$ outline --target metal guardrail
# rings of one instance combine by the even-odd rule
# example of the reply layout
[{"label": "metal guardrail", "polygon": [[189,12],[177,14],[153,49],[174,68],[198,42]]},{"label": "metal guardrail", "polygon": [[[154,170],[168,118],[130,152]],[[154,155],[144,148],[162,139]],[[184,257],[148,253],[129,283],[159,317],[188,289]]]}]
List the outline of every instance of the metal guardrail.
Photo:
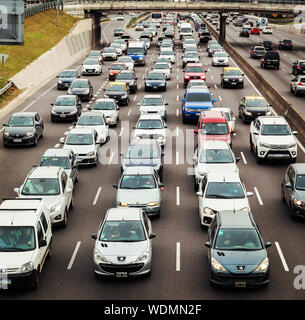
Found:
[{"label": "metal guardrail", "polygon": [[[43,2],[39,4],[35,5],[25,9],[24,14],[25,18],[29,17],[41,12],[52,9],[56,9],[57,7],[57,1],[50,1],[48,2]],[[59,3],[59,5],[62,9],[63,7],[63,0],[60,0]]]},{"label": "metal guardrail", "polygon": [[0,92],[0,96],[6,92],[13,84],[13,83],[14,82],[10,81],[2,88],[1,88]]}]

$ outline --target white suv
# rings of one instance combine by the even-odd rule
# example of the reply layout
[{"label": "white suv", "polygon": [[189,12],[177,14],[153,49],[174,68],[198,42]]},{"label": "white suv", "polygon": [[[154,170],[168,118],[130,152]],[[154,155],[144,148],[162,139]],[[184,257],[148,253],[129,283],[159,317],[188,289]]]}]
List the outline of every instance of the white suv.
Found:
[{"label": "white suv", "polygon": [[50,212],[50,218],[53,225],[59,225],[62,227],[66,227],[67,223],[67,214],[69,210],[73,208],[73,189],[74,187],[72,179],[68,176],[63,167],[45,166],[47,167],[36,167],[32,169],[21,186],[14,189],[14,190],[20,198],[42,198],[46,206]]},{"label": "white suv", "polygon": [[144,95],[143,99],[142,99],[141,103],[138,103],[140,114],[156,114],[160,115],[166,122],[166,108],[168,105],[168,101],[164,100],[162,95]]},{"label": "white suv", "polygon": [[38,288],[39,278],[46,258],[51,258],[52,233],[49,212],[41,198],[25,199],[15,198],[5,199],[0,206],[1,213],[0,232],[1,288],[7,288],[25,286],[25,285],[35,289]]},{"label": "white suv", "polygon": [[250,129],[250,148],[254,151],[256,155],[257,163],[261,163],[264,159],[288,159],[292,162],[296,162],[297,152],[297,145],[295,137],[298,131],[291,131],[290,127],[284,117],[278,116],[262,116],[251,122]]}]

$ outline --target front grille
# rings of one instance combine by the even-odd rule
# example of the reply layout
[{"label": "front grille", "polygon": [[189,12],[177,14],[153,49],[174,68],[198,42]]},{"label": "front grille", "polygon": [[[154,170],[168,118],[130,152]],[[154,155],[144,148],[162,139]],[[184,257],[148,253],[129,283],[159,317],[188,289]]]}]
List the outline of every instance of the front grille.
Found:
[{"label": "front grille", "polygon": [[132,205],[129,205],[129,207],[136,208],[146,208],[146,205],[136,204]]},{"label": "front grille", "polygon": [[86,154],[78,154],[75,156],[86,156]]},{"label": "front grille", "polygon": [[194,79],[200,79],[200,76],[192,76],[189,78]]},{"label": "front grille", "polygon": [[[4,269],[4,272],[2,274],[8,274],[17,273],[19,269],[17,268],[7,268],[9,269]],[[1,272],[0,274],[1,275]]]},{"label": "front grille", "polygon": [[225,283],[232,283],[241,281],[246,282],[251,284],[252,283],[259,282],[263,281],[265,276],[264,275],[248,274],[230,274],[226,275],[219,275],[220,280]]},{"label": "front grille", "polygon": [[61,115],[62,114],[66,114],[64,115],[70,114],[69,110],[68,112],[57,112],[55,113]]},{"label": "front grille", "polygon": [[100,268],[105,272],[110,273],[122,272],[133,273],[140,271],[144,266],[144,263],[140,263],[136,264],[121,265],[109,264],[99,264]]},{"label": "front grille", "polygon": [[273,149],[283,149],[281,150],[285,149],[283,150],[288,149],[288,145],[271,145],[270,148]]},{"label": "front grille", "polygon": [[13,137],[20,138],[25,137],[25,134],[21,133],[18,133],[12,136]]}]

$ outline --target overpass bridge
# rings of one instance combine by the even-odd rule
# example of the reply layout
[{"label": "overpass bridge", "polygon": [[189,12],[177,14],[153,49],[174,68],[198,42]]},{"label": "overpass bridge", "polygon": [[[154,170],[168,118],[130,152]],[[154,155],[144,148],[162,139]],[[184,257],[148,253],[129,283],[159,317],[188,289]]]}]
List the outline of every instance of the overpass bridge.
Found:
[{"label": "overpass bridge", "polygon": [[83,12],[85,17],[91,17],[93,22],[93,40],[97,43],[100,32],[100,17],[110,13],[127,12],[188,12],[218,12],[220,16],[220,24],[219,41],[222,42],[225,40],[225,31],[226,25],[225,20],[229,12],[237,12],[243,14],[255,14],[259,15],[276,14],[294,15],[296,16],[300,14],[305,15],[305,0],[262,0],[228,1],[193,1],[171,0],[160,1],[146,0],[137,0],[132,1],[116,0],[111,1],[103,0],[78,0],[74,1],[64,0],[64,11],[70,14],[74,12]]}]

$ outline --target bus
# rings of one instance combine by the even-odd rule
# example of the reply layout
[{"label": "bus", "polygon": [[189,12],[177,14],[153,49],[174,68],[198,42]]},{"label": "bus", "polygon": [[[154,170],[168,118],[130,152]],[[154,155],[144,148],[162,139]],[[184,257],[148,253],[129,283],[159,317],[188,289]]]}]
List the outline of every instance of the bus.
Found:
[{"label": "bus", "polygon": [[163,17],[162,13],[152,13],[151,16],[151,22],[163,23],[162,22]]}]

